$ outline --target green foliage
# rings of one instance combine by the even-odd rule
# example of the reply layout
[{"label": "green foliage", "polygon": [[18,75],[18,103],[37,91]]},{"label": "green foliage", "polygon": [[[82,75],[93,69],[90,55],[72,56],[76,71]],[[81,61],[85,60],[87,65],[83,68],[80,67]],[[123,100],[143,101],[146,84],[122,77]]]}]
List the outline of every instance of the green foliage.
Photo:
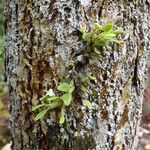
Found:
[{"label": "green foliage", "polygon": [[40,112],[36,115],[35,120],[36,121],[44,117],[44,116],[48,111],[50,108],[46,108],[48,109],[45,109]]},{"label": "green foliage", "polygon": [[[114,28],[114,24],[110,23],[108,23],[103,26],[97,23],[94,23],[94,25],[93,29],[90,30],[90,32],[86,32],[83,27],[80,30],[80,31],[82,34],[82,38],[85,43],[86,43],[87,49],[86,48],[88,55],[89,53],[89,57],[92,56],[100,56],[102,52],[103,51],[101,51],[103,47],[110,43],[117,43],[119,44],[123,41],[118,40],[117,37],[119,34],[123,34],[125,32],[122,30],[115,30]],[[85,101],[86,106],[90,109],[92,109],[92,105],[90,101],[86,99],[85,93],[87,92],[87,88],[86,88],[88,80],[95,80],[97,79],[89,74],[86,75],[86,76],[82,78],[82,84],[81,89],[83,93],[84,103]]]},{"label": "green foliage", "polygon": [[49,110],[53,110],[58,108],[62,110],[61,111],[59,123],[62,124],[63,124],[65,120],[64,113],[65,115],[64,111],[65,113],[65,107],[70,106],[68,105],[72,105],[71,104],[73,97],[72,95],[75,88],[74,83],[72,80],[70,83],[60,83],[58,87],[57,86],[58,94],[57,96],[53,96],[55,95],[50,91],[49,91],[40,99],[43,103],[32,107],[32,111],[34,111],[41,108],[42,110],[43,111],[38,111],[40,112],[36,115],[35,119],[36,121],[43,118],[43,117]]},{"label": "green foliage", "polygon": [[72,93],[65,93],[64,95],[63,93],[62,99],[65,105],[68,106],[69,106],[72,100]]},{"label": "green foliage", "polygon": [[65,83],[60,84],[57,88],[57,90],[65,92],[69,92],[73,86],[71,84]]},{"label": "green foliage", "polygon": [[62,124],[65,122],[65,105],[62,105],[61,110],[60,118],[59,123]]},{"label": "green foliage", "polygon": [[89,74],[88,74],[82,78],[82,82],[85,83],[86,83],[91,80],[96,80],[96,77],[92,76]]},{"label": "green foliage", "polygon": [[[73,80],[69,83],[65,82],[58,85],[56,89],[57,89],[57,95],[54,94],[52,90],[47,91],[47,92],[41,99],[40,97],[41,103],[33,107],[32,110],[35,111],[39,111],[36,116],[35,119],[36,121],[43,118],[43,117],[49,110],[54,111],[56,111],[56,109],[60,110],[59,119],[59,123],[62,124],[65,122],[65,108],[71,105],[71,103],[73,100],[73,93],[75,89],[74,81]],[[120,44],[123,41],[118,40],[117,37],[119,34],[123,34],[125,32],[122,30],[114,30],[114,26],[112,23],[108,23],[103,26],[95,22],[94,27],[90,32],[86,32],[83,27],[82,29],[81,27],[80,32],[82,33],[82,37],[87,47],[87,52],[90,54],[96,54],[100,55],[101,53],[101,49],[105,46],[111,42],[112,44],[112,42]],[[92,103],[88,100],[87,99],[86,93],[90,92],[87,90],[88,82],[92,80],[96,80],[97,79],[90,74],[85,75],[87,76],[82,77],[81,81],[81,88],[83,101],[85,105],[86,105],[88,109],[92,109]],[[67,67],[74,65],[74,62],[71,62],[71,64],[68,64]]]},{"label": "green foliage", "polygon": [[119,44],[123,41],[121,41],[117,39],[117,35],[122,34],[125,32],[122,30],[114,30],[114,25],[112,23],[108,23],[103,26],[99,25],[101,24],[96,23],[95,22],[94,27],[90,32],[86,32],[83,27],[82,29],[81,27],[80,31],[82,34],[83,41],[84,41],[89,48],[90,52],[96,53],[97,54],[101,54],[101,52],[100,52],[102,48],[103,47],[110,43],[110,42],[114,42]]},{"label": "green foliage", "polygon": [[65,121],[64,113],[63,115],[62,113],[59,121],[60,124],[63,124]]},{"label": "green foliage", "polygon": [[32,107],[32,111],[34,111],[42,107],[46,106],[46,104],[40,104]]},{"label": "green foliage", "polygon": [[[75,87],[73,79],[70,83],[64,82],[65,83],[60,83],[57,88],[58,92],[57,91],[58,95],[56,97],[54,94],[51,90],[47,91],[47,93],[41,98],[40,99],[42,103],[32,107],[32,111],[34,111],[39,110],[39,111],[35,117],[35,121],[36,121],[43,118],[48,111],[51,110],[59,109],[61,110],[60,113],[59,123],[62,124],[65,122],[65,107],[66,107],[70,106],[73,99],[73,94]],[[89,74],[88,74],[82,78],[82,83],[81,90],[83,93],[83,98],[86,105],[88,109],[92,109],[92,105],[90,101],[86,99],[85,94],[85,92],[87,92],[86,86],[87,86],[88,81],[97,79]]]},{"label": "green foliage", "polygon": [[92,105],[90,101],[86,99],[85,98],[85,103],[88,108],[91,109],[92,109]]}]

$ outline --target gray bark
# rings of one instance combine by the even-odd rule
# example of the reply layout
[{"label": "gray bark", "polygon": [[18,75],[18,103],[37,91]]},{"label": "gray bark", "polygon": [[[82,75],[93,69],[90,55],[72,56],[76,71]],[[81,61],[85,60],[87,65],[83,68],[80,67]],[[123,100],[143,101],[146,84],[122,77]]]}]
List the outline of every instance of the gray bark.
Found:
[{"label": "gray bark", "polygon": [[[61,0],[5,0],[5,53],[6,73],[7,81],[9,85],[10,101],[10,125],[12,137],[12,150],[36,150],[40,149],[47,150],[60,150],[64,149],[71,150],[132,150],[136,149],[138,139],[137,135],[141,116],[144,86],[146,74],[146,58],[149,47],[150,29],[150,0],[108,0]],[[67,77],[71,79],[75,72],[80,75],[88,73],[92,73],[97,79],[95,82],[88,85],[88,90],[87,97],[92,103],[93,109],[89,111],[84,105],[78,94],[77,86],[80,79],[76,79],[76,86],[75,99],[70,108],[67,108],[66,117],[66,122],[62,127],[58,123],[57,113],[47,115],[42,121],[36,122],[33,119],[33,114],[31,107],[39,102],[39,98],[50,88],[55,89],[58,83]],[[90,59],[87,63],[80,62],[78,66],[70,70],[66,66],[72,60],[76,62],[82,57],[84,46],[81,39],[81,35],[78,30],[85,25],[89,31],[94,22],[104,23],[109,20],[117,26],[128,32],[122,37],[124,41],[121,46],[114,44],[106,47],[104,51],[104,55],[102,59]]]}]

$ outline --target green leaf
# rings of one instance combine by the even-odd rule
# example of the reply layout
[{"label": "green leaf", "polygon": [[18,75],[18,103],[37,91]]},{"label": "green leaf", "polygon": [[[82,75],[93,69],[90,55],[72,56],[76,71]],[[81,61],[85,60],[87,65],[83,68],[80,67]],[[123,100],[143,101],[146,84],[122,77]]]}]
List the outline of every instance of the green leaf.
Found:
[{"label": "green leaf", "polygon": [[97,23],[94,23],[94,30],[98,31],[99,30],[103,30],[103,27]]},{"label": "green leaf", "polygon": [[52,109],[54,109],[59,107],[63,104],[62,103],[61,101],[55,101],[51,103],[49,108]]},{"label": "green leaf", "polygon": [[50,108],[49,108],[47,109],[46,109],[40,112],[36,115],[35,120],[36,121],[42,118],[43,118],[43,117],[47,112],[47,110],[48,112]]},{"label": "green leaf", "polygon": [[70,82],[70,88],[69,93],[72,93],[74,90],[75,89],[74,82],[72,79]]},{"label": "green leaf", "polygon": [[102,53],[95,47],[94,48],[94,52],[99,55]]},{"label": "green leaf", "polygon": [[39,108],[46,106],[46,104],[39,104],[37,105],[32,107],[32,111],[34,111]]},{"label": "green leaf", "polygon": [[114,38],[116,37],[116,35],[110,32],[103,32],[99,34],[95,40],[94,45],[95,46],[99,48],[99,47],[103,47],[104,46],[110,41]]},{"label": "green leaf", "polygon": [[56,88],[60,91],[67,92],[69,92],[71,88],[70,84],[66,83],[62,83]]},{"label": "green leaf", "polygon": [[107,40],[106,40],[102,38],[97,38],[94,43],[94,46],[99,48],[105,46],[107,44]]},{"label": "green leaf", "polygon": [[108,38],[116,37],[116,35],[114,33],[110,32],[103,32],[98,35],[98,39],[102,39],[103,38],[105,40],[110,39]]},{"label": "green leaf", "polygon": [[66,106],[69,106],[72,100],[72,94],[71,93],[67,93],[63,95],[62,98],[63,101]]},{"label": "green leaf", "polygon": [[91,80],[96,80],[96,77],[92,76],[89,74],[87,74],[88,78]]},{"label": "green leaf", "polygon": [[92,109],[92,105],[90,101],[86,99],[85,98],[85,103],[88,108],[91,109]]},{"label": "green leaf", "polygon": [[112,31],[113,27],[113,24],[111,23],[109,23],[104,26],[104,30],[105,32]]},{"label": "green leaf", "polygon": [[70,82],[70,86],[74,86],[74,81],[72,79]]},{"label": "green leaf", "polygon": [[84,92],[84,94],[87,90],[86,87],[82,85],[81,88],[82,92]]},{"label": "green leaf", "polygon": [[113,31],[114,35],[115,33],[116,35],[125,33],[125,31],[121,30],[117,30]]},{"label": "green leaf", "polygon": [[89,81],[89,78],[86,76],[85,76],[82,78],[82,82],[85,83]]},{"label": "green leaf", "polygon": [[74,91],[75,87],[76,86],[72,86],[69,91],[68,93],[72,93]]},{"label": "green leaf", "polygon": [[52,101],[60,99],[61,98],[57,96],[54,96],[47,98],[48,101]]},{"label": "green leaf", "polygon": [[44,96],[39,99],[42,100],[46,100],[51,97],[50,96],[50,95],[45,94]]},{"label": "green leaf", "polygon": [[117,40],[116,38],[113,38],[109,41],[114,42],[120,44],[122,41]]},{"label": "green leaf", "polygon": [[92,39],[92,37],[91,33],[85,33],[86,34],[83,34],[82,38],[84,38],[82,39],[88,43],[90,43]]},{"label": "green leaf", "polygon": [[83,27],[80,29],[80,32],[83,34],[85,34],[85,31]]},{"label": "green leaf", "polygon": [[59,121],[60,124],[63,124],[65,121],[64,113],[63,115],[62,113]]}]

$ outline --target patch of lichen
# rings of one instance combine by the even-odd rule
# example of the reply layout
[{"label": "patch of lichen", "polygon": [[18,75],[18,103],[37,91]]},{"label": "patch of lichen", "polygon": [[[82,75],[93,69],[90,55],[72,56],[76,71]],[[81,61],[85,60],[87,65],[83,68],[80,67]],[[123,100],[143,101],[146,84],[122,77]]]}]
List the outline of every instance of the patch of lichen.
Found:
[{"label": "patch of lichen", "polygon": [[96,144],[94,139],[93,136],[89,135],[89,137],[86,133],[82,138],[82,136],[76,137],[72,140],[70,145],[71,145],[72,150],[80,150],[78,149],[82,150],[91,149],[95,149],[96,148]]},{"label": "patch of lichen", "polygon": [[83,134],[84,135],[79,134],[75,136],[75,134],[78,132],[79,133],[83,132],[79,130],[79,131],[66,132],[67,130],[65,131],[65,128],[61,129],[64,130],[64,132],[61,133],[60,131],[59,134],[57,132],[57,137],[54,137],[56,138],[54,139],[58,141],[55,143],[59,143],[59,144],[62,148],[63,149],[75,150],[79,150],[80,148],[80,150],[93,149],[96,147],[96,144],[94,139],[93,136],[92,137],[89,133],[89,130],[88,132]]}]

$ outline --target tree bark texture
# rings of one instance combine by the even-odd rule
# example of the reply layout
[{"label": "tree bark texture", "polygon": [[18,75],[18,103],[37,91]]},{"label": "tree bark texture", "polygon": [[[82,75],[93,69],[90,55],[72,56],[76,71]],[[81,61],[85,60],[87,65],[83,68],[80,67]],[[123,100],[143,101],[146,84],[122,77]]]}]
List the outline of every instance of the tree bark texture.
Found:
[{"label": "tree bark texture", "polygon": [[[10,125],[12,137],[12,150],[135,150],[137,145],[138,139],[137,135],[141,116],[144,86],[146,74],[146,63],[147,51],[150,47],[149,45],[150,35],[150,0],[5,0],[5,55],[6,73],[7,81],[9,85],[10,101],[9,112],[10,110]],[[39,99],[45,92],[51,88],[55,91],[56,87],[60,81],[72,80],[75,74],[81,76],[90,73],[96,77],[96,81],[91,82],[87,87],[88,91],[86,97],[92,102],[93,110],[88,110],[78,93],[80,93],[80,77],[74,77],[76,87],[73,101],[71,106],[66,109],[66,123],[61,127],[58,122],[57,112],[50,113],[41,121],[35,122],[33,118],[32,106],[39,104]],[[112,44],[103,49],[103,58],[84,60],[84,52],[85,48],[79,30],[83,25],[88,31],[92,27],[94,22],[107,23],[105,22],[110,21],[127,32],[121,37],[124,41],[122,45]],[[77,65],[71,68],[66,66],[73,60]]]}]

